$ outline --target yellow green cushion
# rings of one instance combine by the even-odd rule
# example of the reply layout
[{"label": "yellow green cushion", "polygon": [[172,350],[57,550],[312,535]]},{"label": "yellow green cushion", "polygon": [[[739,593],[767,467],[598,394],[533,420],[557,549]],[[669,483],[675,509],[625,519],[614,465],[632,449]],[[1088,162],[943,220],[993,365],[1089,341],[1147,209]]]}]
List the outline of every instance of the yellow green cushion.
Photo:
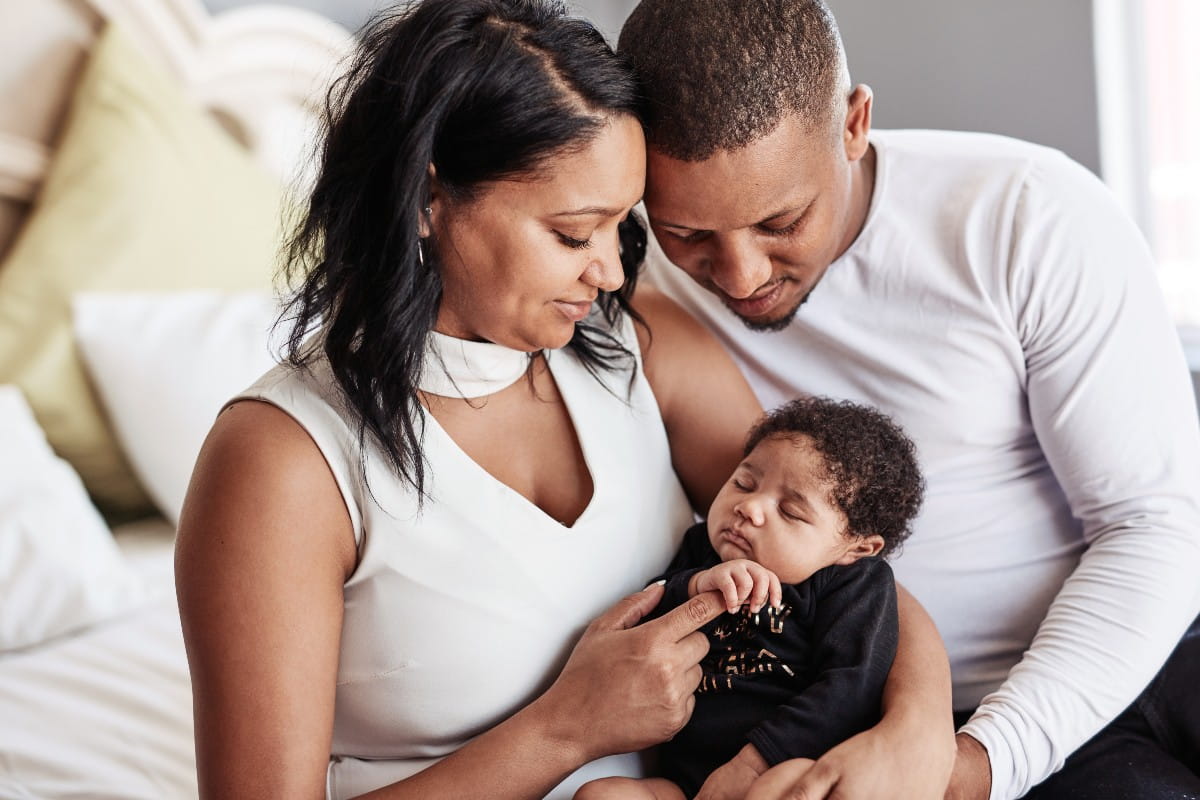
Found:
[{"label": "yellow green cushion", "polygon": [[97,504],[109,515],[129,516],[152,509],[116,441],[84,371],[72,334],[70,304],[73,293],[85,291],[212,289],[238,290],[271,287],[280,231],[282,187],[223,130],[110,23],[99,38],[74,97],[66,128],[35,206],[0,272],[0,384],[14,383],[22,389],[53,448],[76,468]]}]

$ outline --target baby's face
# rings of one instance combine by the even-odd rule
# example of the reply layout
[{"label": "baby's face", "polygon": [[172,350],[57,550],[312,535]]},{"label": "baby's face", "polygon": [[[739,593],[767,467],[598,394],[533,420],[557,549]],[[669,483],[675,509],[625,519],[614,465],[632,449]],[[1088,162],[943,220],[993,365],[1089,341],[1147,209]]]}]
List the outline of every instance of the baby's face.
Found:
[{"label": "baby's face", "polygon": [[830,484],[822,479],[825,464],[807,436],[795,438],[769,437],[760,442],[739,465],[711,505],[707,522],[710,542],[723,561],[746,557],[773,571],[783,583],[797,584],[826,566],[839,563],[848,564],[879,549],[873,542],[883,543],[879,537],[857,537],[846,534],[846,515],[829,500]]}]

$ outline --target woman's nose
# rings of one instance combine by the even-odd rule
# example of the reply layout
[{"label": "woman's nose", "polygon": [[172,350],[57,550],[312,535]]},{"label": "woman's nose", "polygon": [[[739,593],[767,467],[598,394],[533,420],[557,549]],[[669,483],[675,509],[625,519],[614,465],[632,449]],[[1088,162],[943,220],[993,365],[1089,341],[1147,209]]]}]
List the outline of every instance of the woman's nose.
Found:
[{"label": "woman's nose", "polygon": [[614,235],[610,240],[601,245],[598,241],[596,250],[590,253],[591,258],[582,277],[584,282],[602,291],[615,291],[621,287],[625,280],[624,270],[620,258],[620,250],[618,238]]}]

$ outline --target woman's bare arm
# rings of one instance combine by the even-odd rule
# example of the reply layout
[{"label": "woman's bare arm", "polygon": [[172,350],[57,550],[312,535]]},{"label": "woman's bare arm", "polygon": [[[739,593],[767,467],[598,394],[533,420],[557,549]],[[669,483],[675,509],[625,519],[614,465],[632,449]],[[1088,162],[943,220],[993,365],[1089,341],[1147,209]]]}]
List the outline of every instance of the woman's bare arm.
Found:
[{"label": "woman's bare arm", "polygon": [[[201,797],[323,798],[331,746],[344,582],[355,566],[356,553],[349,514],[321,452],[294,419],[271,405],[252,401],[235,404],[220,416],[202,451],[185,504],[176,551],[177,590],[193,685],[198,778]],[[687,720],[706,642],[694,630],[723,612],[716,595],[698,597],[666,616],[640,627],[635,624],[658,603],[662,588],[654,587],[625,599],[591,625],[553,687],[523,710],[418,775],[372,793],[370,797],[540,797],[583,763],[606,754],[639,749],[669,738]]]},{"label": "woman's bare arm", "polygon": [[271,405],[243,401],[222,412],[201,451],[181,517],[176,548],[176,586],[192,679],[199,789],[201,797],[323,797],[332,733],[334,694],[342,613],[342,585],[356,558],[349,514],[318,448],[292,419]]}]

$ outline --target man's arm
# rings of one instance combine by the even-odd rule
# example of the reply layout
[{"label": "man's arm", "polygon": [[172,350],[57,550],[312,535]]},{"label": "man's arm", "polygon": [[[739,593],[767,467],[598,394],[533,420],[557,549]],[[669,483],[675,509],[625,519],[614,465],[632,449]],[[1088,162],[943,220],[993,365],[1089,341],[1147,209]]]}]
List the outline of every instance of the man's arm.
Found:
[{"label": "man's arm", "polygon": [[747,737],[770,766],[797,757],[816,758],[844,740],[874,724],[879,720],[883,688],[896,653],[898,637],[898,615],[894,578],[886,562],[871,559],[846,567],[830,567],[810,577],[808,588],[814,593],[815,611],[811,627],[812,665],[792,665],[796,670],[805,669],[812,681],[772,716],[751,730]]},{"label": "man's arm", "polygon": [[[1060,767],[1070,754],[1124,709],[1151,679],[1200,608],[1200,438],[1195,403],[1179,342],[1156,284],[1151,256],[1136,229],[1093,175],[1063,158],[1032,167],[1014,211],[1008,287],[1018,335],[1025,355],[1029,411],[1038,440],[1082,528],[1088,547],[1049,609],[1030,648],[999,689],[986,697],[963,730],[986,750],[991,770],[991,791],[957,792],[963,786],[951,786],[951,796],[998,800],[1019,797]],[[959,767],[957,777],[979,774]]]},{"label": "man's arm", "polygon": [[755,782],[746,800],[787,800],[798,797],[825,798],[836,790],[838,798],[888,798],[899,800],[935,800],[942,797],[954,760],[949,664],[939,635],[930,617],[910,593],[897,584],[900,643],[883,693],[883,719],[874,727],[856,735],[824,754],[815,764],[810,759],[792,759],[773,767]]}]

